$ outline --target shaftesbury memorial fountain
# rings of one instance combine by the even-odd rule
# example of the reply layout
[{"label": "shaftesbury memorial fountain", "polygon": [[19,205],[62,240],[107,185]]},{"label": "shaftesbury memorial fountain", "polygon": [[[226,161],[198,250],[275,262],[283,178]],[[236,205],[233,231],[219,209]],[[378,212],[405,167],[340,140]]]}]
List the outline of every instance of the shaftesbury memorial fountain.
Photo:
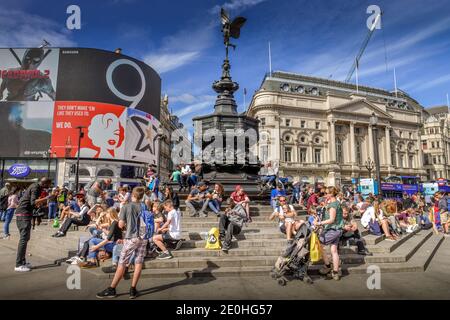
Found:
[{"label": "shaftesbury memorial fountain", "polygon": [[231,21],[228,14],[222,8],[221,13],[222,30],[226,54],[222,67],[222,75],[220,80],[213,83],[212,88],[218,93],[214,107],[214,113],[194,118],[194,131],[197,153],[196,158],[202,162],[204,170],[204,178],[212,182],[222,182],[228,192],[236,184],[242,184],[248,192],[256,191],[256,177],[260,168],[257,156],[258,126],[258,121],[243,114],[238,114],[237,107],[233,94],[239,89],[238,83],[232,81],[230,72],[229,47],[236,49],[235,45],[230,43],[230,38],[239,38],[241,28],[247,20],[242,17],[238,17]]}]

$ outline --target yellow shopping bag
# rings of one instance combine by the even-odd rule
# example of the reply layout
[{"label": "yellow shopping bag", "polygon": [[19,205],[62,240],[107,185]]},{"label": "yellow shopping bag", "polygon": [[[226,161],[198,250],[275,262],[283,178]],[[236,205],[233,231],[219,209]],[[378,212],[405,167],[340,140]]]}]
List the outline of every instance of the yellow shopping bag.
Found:
[{"label": "yellow shopping bag", "polygon": [[208,233],[208,237],[207,237],[205,249],[221,249],[221,247],[219,239],[219,229],[216,227],[212,227]]},{"label": "yellow shopping bag", "polygon": [[310,239],[310,258],[311,262],[317,262],[321,260],[322,256],[322,250],[320,242],[316,232],[313,232]]}]

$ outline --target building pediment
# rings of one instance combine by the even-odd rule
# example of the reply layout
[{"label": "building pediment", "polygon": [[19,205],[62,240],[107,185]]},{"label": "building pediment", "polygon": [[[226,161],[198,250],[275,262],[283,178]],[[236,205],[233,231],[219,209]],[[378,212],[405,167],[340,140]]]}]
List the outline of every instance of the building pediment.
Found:
[{"label": "building pediment", "polygon": [[369,102],[365,99],[358,99],[334,107],[330,109],[327,113],[337,112],[344,113],[371,116],[374,112],[378,118],[383,118],[392,119],[393,116],[378,107],[372,103]]}]

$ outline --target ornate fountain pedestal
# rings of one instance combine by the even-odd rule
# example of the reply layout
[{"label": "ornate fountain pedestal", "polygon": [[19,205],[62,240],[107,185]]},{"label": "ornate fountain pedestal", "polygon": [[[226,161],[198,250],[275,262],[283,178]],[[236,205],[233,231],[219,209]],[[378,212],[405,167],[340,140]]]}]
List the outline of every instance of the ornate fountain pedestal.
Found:
[{"label": "ornate fountain pedestal", "polygon": [[224,42],[226,49],[226,55],[222,67],[222,75],[220,80],[213,83],[212,87],[218,94],[214,107],[214,113],[193,118],[195,130],[195,145],[203,150],[203,154],[200,158],[203,166],[204,178],[212,183],[219,182],[223,184],[227,192],[232,191],[237,184],[241,184],[250,195],[258,193],[258,173],[261,167],[257,157],[258,125],[258,120],[237,112],[237,106],[233,95],[239,88],[238,83],[232,81],[230,73],[230,63],[228,57],[228,47],[233,45],[229,43],[230,36],[238,39],[240,27],[245,23],[245,18],[238,17],[231,23],[226,13],[222,9],[222,31],[224,35]]}]

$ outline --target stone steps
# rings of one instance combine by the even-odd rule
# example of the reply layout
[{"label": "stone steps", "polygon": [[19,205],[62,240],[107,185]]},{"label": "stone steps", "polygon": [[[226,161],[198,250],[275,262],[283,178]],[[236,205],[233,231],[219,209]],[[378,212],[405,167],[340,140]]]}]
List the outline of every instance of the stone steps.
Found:
[{"label": "stone steps", "polygon": [[[227,255],[220,250],[210,250],[204,249],[206,242],[201,237],[200,233],[209,231],[210,227],[218,227],[218,219],[211,214],[206,218],[190,218],[185,213],[182,219],[182,238],[186,239],[179,251],[172,251],[174,258],[169,260],[146,259],[142,277],[166,278],[180,278],[204,276],[268,276],[276,260],[286,247],[285,235],[281,234],[278,229],[278,222],[266,220],[273,210],[268,206],[257,205],[250,208],[255,221],[246,225],[241,234],[237,236],[238,241],[233,240],[231,249]],[[376,264],[384,272],[421,271],[425,269],[442,241],[442,236],[434,236],[431,230],[423,231],[405,235],[397,241],[393,242],[387,241],[384,236],[376,236],[368,234],[367,230],[359,229],[367,248],[374,256],[363,256],[356,254],[356,246],[340,247],[340,255],[343,263],[342,268],[344,272],[353,273],[365,273],[369,265]],[[77,250],[79,237],[88,235],[84,227],[80,227],[79,231],[70,231],[64,238],[52,238],[51,234],[57,231],[50,226],[40,226],[32,233],[28,248],[28,252],[52,261],[65,258],[69,255],[69,251]],[[17,246],[17,232],[14,222],[11,226],[13,239],[9,241],[1,240],[0,245],[5,245],[15,250]],[[112,276],[105,274],[98,268],[86,270],[100,277],[106,278]],[[316,274],[321,265],[310,265],[310,274]],[[110,260],[104,264],[109,265]]]}]

